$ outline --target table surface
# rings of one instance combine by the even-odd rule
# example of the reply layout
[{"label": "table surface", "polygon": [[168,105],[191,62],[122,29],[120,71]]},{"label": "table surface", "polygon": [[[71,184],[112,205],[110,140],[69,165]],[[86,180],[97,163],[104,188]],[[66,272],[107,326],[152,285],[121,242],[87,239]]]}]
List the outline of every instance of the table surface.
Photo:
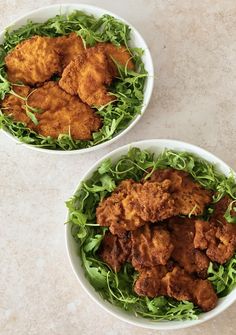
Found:
[{"label": "table surface", "polygon": [[[203,1],[187,0],[176,1],[172,0],[127,0],[113,1],[105,0],[89,1],[83,0],[83,3],[95,4],[112,11],[125,18],[139,30],[149,45],[154,60],[155,72],[155,87],[151,102],[141,121],[119,141],[102,150],[85,155],[65,156],[51,155],[33,151],[15,143],[0,132],[0,164],[1,168],[0,189],[0,331],[1,335],[30,334],[56,335],[99,334],[115,335],[188,334],[236,334],[235,304],[216,318],[197,327],[180,331],[155,331],[138,328],[120,321],[106,313],[91,300],[80,286],[70,267],[66,253],[64,237],[64,224],[66,212],[64,201],[71,196],[80,178],[94,162],[105,154],[121,145],[137,140],[152,138],[163,138],[178,139],[198,145],[214,153],[235,169],[236,123],[236,4],[235,0],[207,0]],[[55,3],[54,1],[0,0],[1,30],[19,16],[39,7]]]}]

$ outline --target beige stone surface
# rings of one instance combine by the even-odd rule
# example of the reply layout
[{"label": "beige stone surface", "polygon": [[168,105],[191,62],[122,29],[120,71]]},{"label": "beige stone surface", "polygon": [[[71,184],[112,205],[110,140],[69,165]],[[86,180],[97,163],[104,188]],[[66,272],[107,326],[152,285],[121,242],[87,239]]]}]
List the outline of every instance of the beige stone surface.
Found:
[{"label": "beige stone surface", "polygon": [[[151,138],[166,138],[179,139],[199,145],[219,156],[236,170],[236,0],[230,0],[152,0],[87,1],[82,2],[97,5],[108,9],[122,16],[136,26],[146,40],[152,52],[156,72],[154,93],[147,112],[138,124],[118,142],[105,149],[87,155],[67,157],[49,155],[32,151],[16,144],[1,133],[0,138],[0,273],[0,335],[75,335],[79,334],[134,335],[174,334],[178,335],[209,334],[236,334],[235,304],[218,317],[197,327],[180,331],[156,331],[141,329],[126,324],[107,314],[92,302],[80,286],[71,270],[66,254],[64,238],[64,223],[66,212],[64,202],[72,193],[84,172],[100,157],[118,146],[137,140]],[[30,1],[22,0],[0,1],[1,29],[14,19],[30,10],[56,2],[47,0]]]}]

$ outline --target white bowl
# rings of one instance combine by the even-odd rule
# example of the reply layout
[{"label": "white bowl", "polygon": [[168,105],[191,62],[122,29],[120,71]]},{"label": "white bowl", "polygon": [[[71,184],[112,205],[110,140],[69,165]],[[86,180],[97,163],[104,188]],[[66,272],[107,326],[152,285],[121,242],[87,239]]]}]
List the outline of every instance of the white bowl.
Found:
[{"label": "white bowl", "polygon": [[[214,317],[223,311],[233,303],[236,299],[236,288],[229,294],[226,297],[219,299],[217,306],[212,310],[206,313],[200,314],[198,320],[184,321],[157,321],[155,322],[141,317],[137,317],[103,300],[85,277],[80,258],[78,255],[78,245],[74,240],[71,234],[71,226],[69,223],[66,227],[66,242],[67,250],[71,265],[75,274],[83,288],[96,303],[114,316],[124,321],[136,326],[160,330],[167,329],[180,329],[198,325]],[[212,154],[201,148],[187,143],[173,140],[157,139],[147,140],[132,143],[121,147],[113,151],[106,155],[94,164],[84,176],[81,181],[89,179],[93,173],[100,165],[103,160],[110,157],[114,161],[118,160],[120,156],[127,153],[130,147],[137,147],[141,149],[146,149],[156,154],[161,153],[165,148],[180,151],[184,151],[195,154],[195,155],[204,159],[209,162],[214,164],[219,171],[228,176],[230,172],[230,167],[221,160]],[[77,186],[80,187],[81,183]]]},{"label": "white bowl", "polygon": [[[84,4],[59,4],[40,8],[36,10],[32,11],[16,20],[9,25],[9,28],[16,29],[25,24],[30,20],[37,22],[43,22],[50,18],[55,16],[58,14],[66,14],[71,12],[74,10],[81,10],[98,17],[102,16],[104,14],[108,14],[113,16],[131,27],[131,35],[130,46],[133,47],[133,46],[141,48],[145,50],[145,52],[142,58],[143,62],[148,73],[148,76],[145,85],[143,107],[140,114],[135,117],[130,123],[128,127],[119,133],[110,140],[89,148],[73,150],[71,151],[53,150],[35,147],[32,145],[20,142],[17,138],[6,131],[3,132],[6,134],[16,142],[33,149],[44,152],[60,154],[66,154],[85,153],[100,149],[108,145],[117,140],[131,129],[139,120],[144,113],[147,107],[151,97],[153,89],[154,75],[153,63],[149,49],[146,43],[140,34],[130,23],[113,13],[101,8]],[[5,31],[0,32],[0,44],[3,43]]]}]

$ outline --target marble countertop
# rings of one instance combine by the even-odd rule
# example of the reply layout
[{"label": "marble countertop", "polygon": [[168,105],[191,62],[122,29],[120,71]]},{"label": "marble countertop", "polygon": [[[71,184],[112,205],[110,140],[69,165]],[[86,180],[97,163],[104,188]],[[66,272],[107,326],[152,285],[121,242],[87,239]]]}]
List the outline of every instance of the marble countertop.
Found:
[{"label": "marble countertop", "polygon": [[[152,138],[169,138],[183,140],[200,146],[214,153],[236,170],[236,34],[236,0],[207,0],[203,1],[187,0],[127,0],[113,1],[105,0],[89,1],[83,0],[84,3],[94,4],[115,12],[129,21],[139,30],[148,43],[153,57],[156,75],[154,92],[149,107],[141,121],[119,141],[102,150],[90,154],[65,157],[36,152],[15,143],[0,132],[0,164],[1,168],[0,191],[0,335],[63,335],[67,334],[130,335],[174,334],[178,335],[217,334],[234,334],[236,329],[235,304],[216,318],[197,327],[180,331],[152,331],[131,326],[107,314],[90,299],[80,286],[70,267],[65,248],[63,223],[66,215],[65,200],[71,196],[80,178],[92,164],[106,153],[121,145],[137,140]],[[28,1],[24,0],[0,0],[1,30],[14,19],[35,8],[56,3],[51,0]]]}]

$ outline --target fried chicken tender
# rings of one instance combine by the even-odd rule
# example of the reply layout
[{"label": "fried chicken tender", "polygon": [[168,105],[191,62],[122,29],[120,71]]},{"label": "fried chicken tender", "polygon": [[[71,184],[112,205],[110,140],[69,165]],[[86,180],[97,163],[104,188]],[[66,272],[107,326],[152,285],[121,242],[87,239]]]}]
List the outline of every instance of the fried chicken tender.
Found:
[{"label": "fried chicken tender", "polygon": [[196,279],[187,273],[182,269],[176,265],[172,271],[167,273],[165,277],[161,279],[162,290],[167,293],[165,295],[169,296],[181,301],[182,300],[192,301],[201,308],[204,312],[211,310],[216,306],[217,302],[217,296],[211,284],[208,280]]},{"label": "fried chicken tender", "polygon": [[26,114],[25,107],[24,109],[25,104],[25,100],[30,92],[30,87],[26,86],[14,86],[13,89],[14,92],[21,97],[22,97],[22,99],[12,94],[7,94],[4,100],[2,101],[1,106],[2,111],[6,114],[12,117],[16,122],[20,122],[24,123],[28,126],[33,125],[32,121],[30,120]]},{"label": "fried chicken tender", "polygon": [[38,83],[42,83],[47,80],[51,78],[53,74],[59,73],[61,69],[60,57],[54,48],[49,37],[34,36],[22,42],[17,45],[5,58],[8,79],[12,82],[16,82],[19,81],[29,85],[34,85]]},{"label": "fried chicken tender", "polygon": [[91,106],[99,106],[104,105],[114,100],[114,96],[108,94],[106,85],[111,84],[112,78],[111,74],[109,71],[109,66],[107,57],[104,52],[103,52],[96,47],[93,47],[88,49],[74,60],[70,62],[63,72],[59,84],[66,92],[72,95],[76,95],[78,94],[82,101],[86,103]]},{"label": "fried chicken tender", "polygon": [[96,213],[98,224],[102,226],[109,226],[110,231],[114,234],[120,234],[126,231],[130,231],[134,230],[148,222],[154,222],[161,221],[172,216],[174,208],[174,203],[170,196],[169,190],[170,186],[170,181],[166,180],[161,183],[154,182],[138,183],[131,180],[126,180],[121,182],[119,186],[113,194],[102,201],[97,208]]},{"label": "fried chicken tender", "polygon": [[109,64],[110,68],[110,71],[113,77],[117,76],[118,74],[117,66],[115,62],[116,62],[130,70],[134,70],[135,66],[132,60],[132,56],[129,52],[125,46],[119,46],[121,47],[116,46],[111,43],[98,43],[96,46],[105,53],[108,57]]},{"label": "fried chicken tender", "polygon": [[134,290],[137,295],[142,296],[146,296],[152,298],[163,295],[165,295],[166,291],[164,289],[162,282],[162,278],[167,274],[168,270],[166,266],[158,265],[157,266],[150,268],[144,268],[140,273],[134,285]]},{"label": "fried chicken tender", "polygon": [[131,242],[130,237],[126,234],[125,234],[121,237],[116,236],[118,235],[113,235],[109,232],[106,232],[101,244],[99,252],[99,255],[104,262],[105,262],[116,272],[120,271],[120,269],[123,263],[125,263],[130,255],[131,249]]},{"label": "fried chicken tender", "polygon": [[205,221],[197,220],[195,224],[195,229],[196,231],[194,239],[194,247],[202,250],[206,250],[207,256],[213,261],[223,264],[229,260],[234,254],[236,249],[236,225],[228,223],[224,217],[224,215],[229,205],[232,200],[230,197],[226,196],[216,203],[213,214],[209,222]]},{"label": "fried chicken tender", "polygon": [[28,104],[33,107],[42,109],[44,112],[41,114],[37,114],[37,116],[39,123],[35,128],[38,132],[44,136],[49,136],[56,138],[61,134],[66,134],[70,133],[73,139],[87,140],[91,139],[93,131],[97,131],[101,127],[101,122],[99,116],[97,116],[89,106],[81,102],[78,97],[73,97],[65,92],[54,82],[48,82],[41,87],[33,91],[28,100]]},{"label": "fried chicken tender", "polygon": [[73,139],[87,140],[91,139],[92,133],[100,128],[101,124],[100,118],[93,111],[90,107],[80,101],[78,97],[72,97],[61,89],[56,82],[48,82],[31,92],[29,87],[21,86],[15,86],[14,91],[25,99],[28,96],[27,102],[28,106],[39,109],[40,113],[34,113],[38,121],[38,125],[35,125],[26,114],[26,101],[20,98],[10,94],[3,101],[2,106],[5,113],[11,115],[15,121],[24,122],[27,126],[43,136],[49,136],[56,138],[61,134],[66,134],[70,133]]},{"label": "fried chicken tender", "polygon": [[171,190],[172,196],[175,202],[175,215],[199,215],[203,214],[206,205],[208,205],[212,200],[212,195],[211,191],[205,189],[191,177],[188,173],[170,168],[157,170],[151,175],[150,180],[160,182],[167,179],[171,181]]},{"label": "fried chicken tender", "polygon": [[68,35],[54,38],[51,38],[51,42],[55,50],[56,50],[60,57],[62,68],[63,69],[74,59],[85,51],[84,45],[82,39],[77,34],[73,32]]},{"label": "fried chicken tender", "polygon": [[146,268],[141,271],[139,276],[134,285],[134,291],[140,296],[145,296],[152,298],[163,295],[168,296],[180,301],[184,300],[193,302],[206,312],[214,308],[217,303],[217,296],[211,283],[207,280],[197,279],[193,277],[178,266],[172,266],[168,270],[168,266],[159,265],[152,268]]},{"label": "fried chicken tender", "polygon": [[207,278],[207,270],[209,266],[209,258],[202,251],[195,249],[194,245],[195,225],[195,220],[184,218],[174,217],[169,220],[169,228],[171,237],[171,241],[174,245],[174,249],[171,256],[180,266],[184,268],[186,272],[196,274],[202,278]]},{"label": "fried chicken tender", "polygon": [[161,264],[165,265],[169,259],[174,248],[173,244],[171,243],[171,239],[170,234],[164,227],[158,226],[154,226],[147,224],[142,227],[136,230],[131,232],[132,250],[131,256],[132,262],[133,267],[137,270],[144,268],[151,268]]}]

